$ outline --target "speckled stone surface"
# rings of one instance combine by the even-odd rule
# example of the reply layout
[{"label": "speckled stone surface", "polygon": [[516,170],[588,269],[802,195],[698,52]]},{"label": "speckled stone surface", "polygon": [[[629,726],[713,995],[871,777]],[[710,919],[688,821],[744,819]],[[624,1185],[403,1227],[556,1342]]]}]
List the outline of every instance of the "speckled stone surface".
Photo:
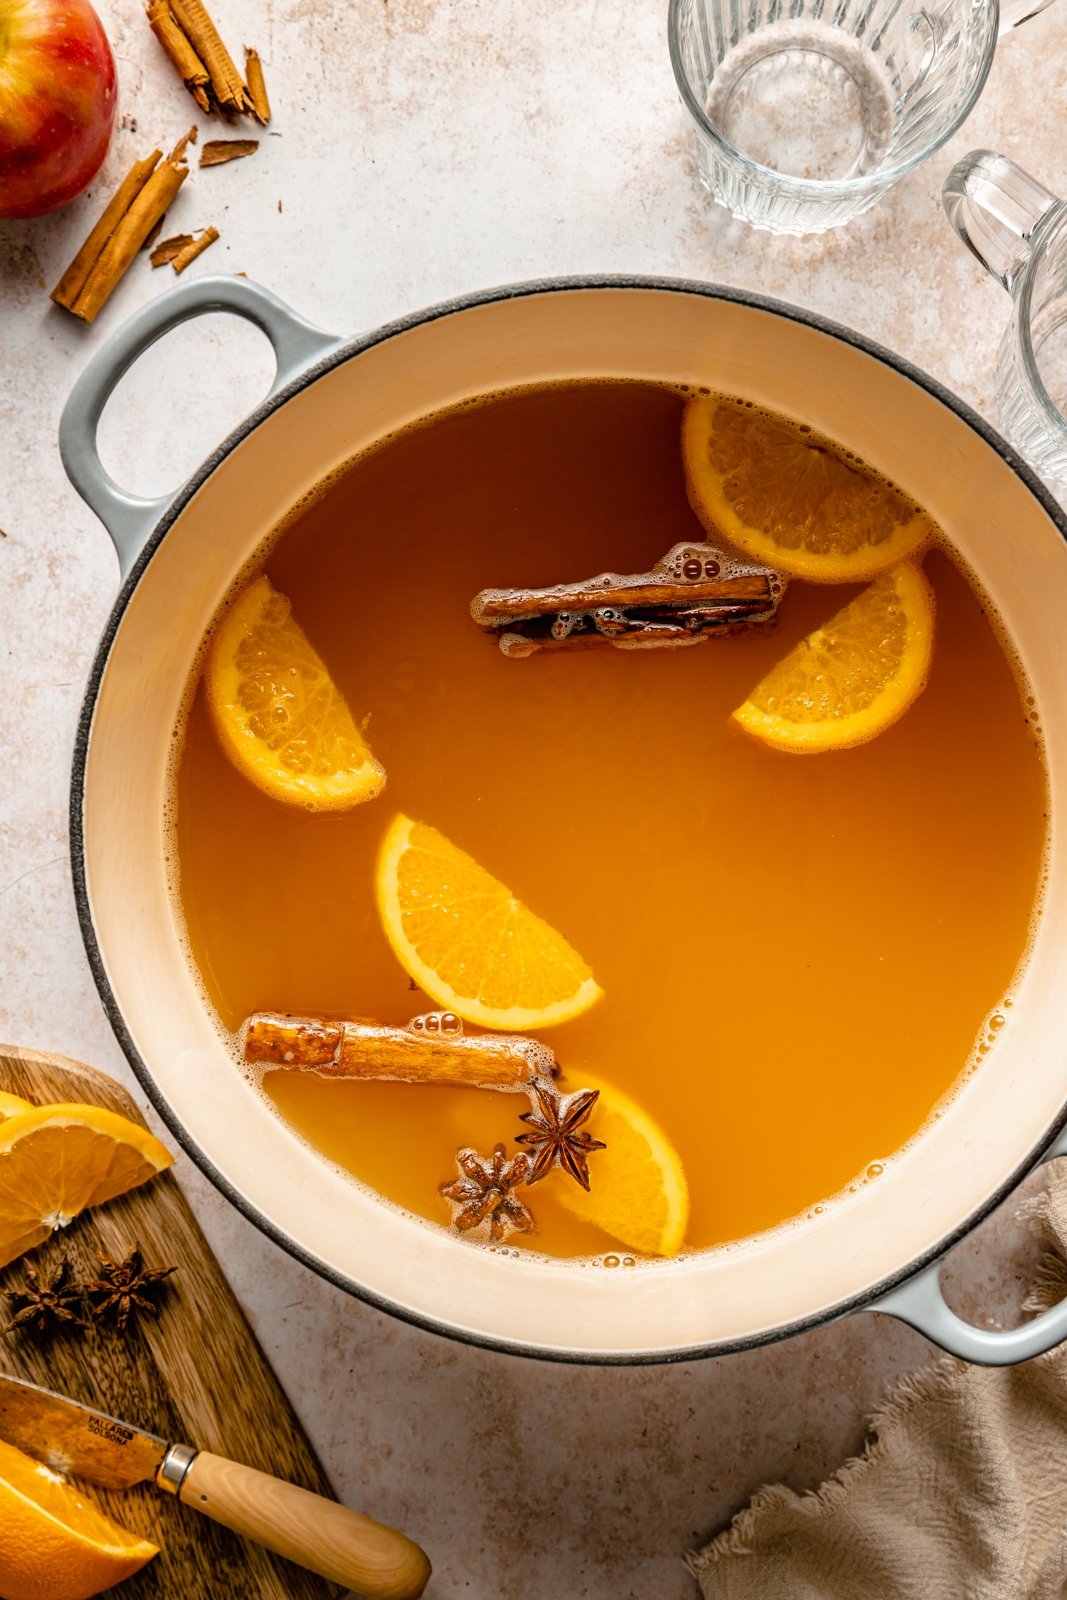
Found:
[{"label": "speckled stone surface", "polygon": [[[350,333],[456,293],[528,277],[596,271],[646,271],[746,285],[831,315],[903,353],[987,413],[1007,298],[957,243],[942,215],[939,187],[953,160],[975,145],[1003,150],[1066,195],[1067,7],[1054,7],[1002,44],[981,104],[954,142],[845,233],[774,243],[709,206],[693,181],[657,0],[551,0],[538,7],[487,0],[217,0],[214,11],[231,44],[256,43],[264,57],[276,116],[253,159],[191,176],[172,212],[173,232],[214,222],[223,238],[191,271],[247,271],[325,328]],[[185,1163],[180,1171],[204,1225],[343,1497],[418,1536],[434,1557],[433,1596],[679,1600],[696,1592],[680,1556],[713,1531],[766,1478],[809,1487],[861,1443],[863,1417],[894,1376],[928,1358],[924,1340],[870,1314],[760,1352],[666,1369],[569,1370],[468,1349],[396,1323],[327,1286],[268,1242]],[[136,0],[101,0],[121,71],[121,127],[98,189],[63,212],[35,223],[0,223],[0,641],[4,659],[0,718],[0,1037],[76,1056],[131,1081],[92,986],[76,923],[67,853],[67,785],[75,723],[92,652],[117,588],[117,565],[106,534],[66,484],[55,444],[60,406],[90,351],[171,277],[139,260],[92,330],[50,307],[47,293],[101,207],[101,195],[136,157],[186,128],[191,105],[160,56]],[[155,493],[176,486],[269,384],[268,347],[252,329],[215,317],[170,337],[139,364],[104,415],[104,459],[128,488]],[[1008,1207],[952,1260],[954,1302],[984,1322],[1009,1319],[1032,1270],[1032,1249]]]}]

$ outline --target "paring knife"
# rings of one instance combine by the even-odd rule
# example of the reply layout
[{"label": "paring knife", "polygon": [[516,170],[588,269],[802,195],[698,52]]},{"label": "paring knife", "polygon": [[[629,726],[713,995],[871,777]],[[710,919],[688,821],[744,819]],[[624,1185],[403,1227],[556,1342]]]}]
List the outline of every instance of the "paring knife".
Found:
[{"label": "paring knife", "polygon": [[174,1444],[20,1379],[0,1375],[0,1438],[57,1471],[120,1490],[147,1481],[229,1529],[314,1572],[374,1600],[418,1600],[430,1576],[430,1563],[422,1550],[403,1535],[337,1503],[256,1470],[182,1444]]}]

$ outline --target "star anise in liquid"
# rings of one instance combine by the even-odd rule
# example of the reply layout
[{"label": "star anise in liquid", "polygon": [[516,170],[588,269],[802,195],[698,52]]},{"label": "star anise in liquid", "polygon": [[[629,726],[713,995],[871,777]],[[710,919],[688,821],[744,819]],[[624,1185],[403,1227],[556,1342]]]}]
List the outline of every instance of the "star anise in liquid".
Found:
[{"label": "star anise in liquid", "polygon": [[160,1284],[177,1270],[174,1266],[161,1269],[146,1268],[139,1246],[135,1244],[123,1262],[115,1262],[98,1253],[100,1276],[84,1285],[95,1318],[100,1321],[112,1321],[120,1332],[125,1332],[131,1316],[138,1312],[146,1312],[153,1316],[159,1315],[156,1300]]},{"label": "star anise in liquid", "polygon": [[461,1149],[456,1155],[459,1179],[441,1186],[440,1192],[458,1206],[452,1222],[458,1231],[466,1232],[488,1221],[490,1239],[497,1243],[511,1230],[528,1233],[536,1227],[533,1215],[513,1191],[528,1180],[531,1159],[522,1152],[508,1160],[504,1144],[497,1144],[489,1158],[480,1157],[472,1148]]},{"label": "star anise in liquid", "polygon": [[600,1090],[584,1089],[569,1095],[562,1095],[548,1080],[537,1080],[530,1086],[538,1108],[520,1116],[521,1121],[530,1125],[532,1131],[517,1136],[517,1142],[531,1147],[535,1152],[532,1169],[527,1181],[530,1185],[545,1177],[554,1166],[559,1166],[587,1191],[590,1187],[587,1153],[606,1148],[605,1143],[580,1130],[595,1106]]},{"label": "star anise in liquid", "polygon": [[3,1295],[13,1316],[3,1331],[8,1334],[22,1327],[34,1333],[42,1333],[63,1324],[85,1328],[87,1324],[76,1308],[80,1308],[84,1300],[84,1287],[72,1281],[72,1271],[70,1261],[65,1256],[50,1278],[45,1278],[32,1263],[27,1262],[24,1268],[26,1283],[20,1288],[4,1291]]}]

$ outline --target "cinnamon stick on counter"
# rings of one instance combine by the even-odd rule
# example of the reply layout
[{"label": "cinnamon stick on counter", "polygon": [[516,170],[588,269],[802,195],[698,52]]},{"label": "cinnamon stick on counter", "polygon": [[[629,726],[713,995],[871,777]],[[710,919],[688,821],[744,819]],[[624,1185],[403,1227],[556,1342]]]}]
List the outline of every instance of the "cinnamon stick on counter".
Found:
[{"label": "cinnamon stick on counter", "polygon": [[188,134],[165,159],[158,149],[131,169],[54,290],[51,299],[86,322],[92,322],[150,234],[170,206],[189,172],[183,157]]},{"label": "cinnamon stick on counter", "polygon": [[211,94],[220,109],[225,112],[239,114],[253,110],[252,102],[241,76],[202,0],[169,0],[171,12],[209,74]]},{"label": "cinnamon stick on counter", "polygon": [[453,1085],[515,1091],[537,1078],[550,1078],[560,1070],[552,1051],[537,1041],[516,1035],[465,1035],[461,1021],[450,1013],[432,1013],[414,1018],[403,1028],[362,1021],[342,1021],[259,1012],[248,1019],[245,1029],[244,1058],[247,1063],[266,1064],[289,1070],[308,1071],[323,1077]]},{"label": "cinnamon stick on counter", "polygon": [[[206,113],[221,111],[227,115],[258,114],[253,96],[240,74],[202,0],[149,0],[148,20],[161,45],[201,110]],[[264,86],[261,101],[269,110]]]},{"label": "cinnamon stick on counter", "polygon": [[258,52],[255,49],[245,46],[245,70],[247,91],[252,104],[252,113],[258,122],[264,126],[270,121],[271,111],[262,65]]},{"label": "cinnamon stick on counter", "polygon": [[168,0],[153,0],[148,9],[148,21],[158,40],[202,112],[209,113],[212,108],[210,93],[211,77],[205,65],[175,19]]}]

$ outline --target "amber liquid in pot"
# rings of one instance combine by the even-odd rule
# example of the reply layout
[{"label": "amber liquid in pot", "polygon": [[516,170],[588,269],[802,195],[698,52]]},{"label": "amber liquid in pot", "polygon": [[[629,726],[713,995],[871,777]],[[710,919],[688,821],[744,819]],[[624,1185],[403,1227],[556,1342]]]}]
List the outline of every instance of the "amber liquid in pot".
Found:
[{"label": "amber liquid in pot", "polygon": [[[692,1200],[687,1249],[714,1246],[782,1223],[860,1181],[914,1135],[966,1069],[982,1070],[1031,931],[1046,844],[1047,783],[1032,711],[983,599],[944,548],[923,558],[938,604],[934,660],[927,690],[894,728],[847,753],[799,757],[767,750],[729,727],[727,717],[776,660],[856,591],[793,582],[774,632],[637,655],[603,649],[508,661],[469,621],[469,600],[484,586],[539,585],[649,567],[675,543],[705,537],[687,502],[678,445],[684,394],[648,384],[596,383],[517,392],[431,419],[360,458],[293,519],[267,554],[265,569],[330,668],[389,776],[382,796],[341,816],[310,815],[270,800],[245,781],[222,755],[199,690],[191,703],[176,778],[176,843],[181,905],[192,955],[225,1031],[255,1010],[359,1014],[398,1024],[433,1004],[410,986],[381,932],[373,900],[374,859],[385,827],[398,810],[439,828],[560,930],[590,963],[606,998],[581,1019],[545,1033],[574,1088],[585,1069],[625,1090],[657,1117],[683,1158]],[[277,1112],[317,1151],[405,1208],[446,1225],[450,1211],[437,1186],[453,1175],[456,1146],[514,1140],[525,1099],[470,1090],[333,1082],[274,1071],[262,1083]],[[621,1251],[617,1241],[569,1215],[552,1197],[561,1174],[529,1191],[541,1231],[508,1244],[567,1256]]]}]

